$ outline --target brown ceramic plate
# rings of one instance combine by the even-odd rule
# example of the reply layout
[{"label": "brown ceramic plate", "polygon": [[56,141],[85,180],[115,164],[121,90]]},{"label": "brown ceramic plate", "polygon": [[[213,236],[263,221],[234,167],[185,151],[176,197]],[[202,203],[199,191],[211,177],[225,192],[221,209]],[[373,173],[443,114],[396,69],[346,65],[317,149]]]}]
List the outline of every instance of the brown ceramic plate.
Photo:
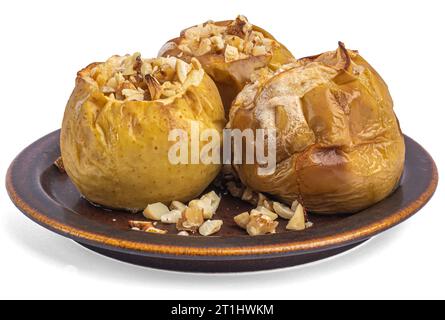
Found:
[{"label": "brown ceramic plate", "polygon": [[224,197],[217,215],[225,221],[222,231],[216,237],[185,237],[177,236],[173,226],[168,227],[170,234],[164,235],[150,234],[129,230],[128,221],[141,218],[137,215],[124,212],[105,210],[93,206],[83,199],[65,174],[61,174],[52,164],[60,156],[59,143],[59,130],[42,138],[24,150],[12,163],[7,174],[6,185],[10,196],[15,205],[29,218],[46,228],[71,239],[92,250],[113,258],[140,265],[164,269],[198,272],[221,272],[254,271],[292,266],[318,260],[341,253],[398,224],[413,215],[426,204],[435,191],[438,181],[437,169],[431,157],[419,144],[407,137],[406,167],[400,187],[387,199],[355,215],[325,216],[310,215],[310,220],[315,223],[313,228],[300,232],[289,232],[284,229],[285,223],[281,222],[279,233],[272,235],[249,237],[233,223],[233,216],[250,208],[246,204],[229,196]]}]

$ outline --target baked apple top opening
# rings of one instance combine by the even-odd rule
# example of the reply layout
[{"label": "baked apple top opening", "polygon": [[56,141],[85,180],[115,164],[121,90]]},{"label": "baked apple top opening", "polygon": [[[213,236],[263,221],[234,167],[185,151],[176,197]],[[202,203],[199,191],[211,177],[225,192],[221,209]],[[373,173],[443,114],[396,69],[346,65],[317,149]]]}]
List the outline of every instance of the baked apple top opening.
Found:
[{"label": "baked apple top opening", "polygon": [[254,30],[254,26],[243,16],[239,16],[228,24],[216,23],[210,21],[188,29],[182,32],[181,37],[181,41],[178,46],[181,51],[194,56],[202,56],[208,54],[223,54],[226,62],[230,62],[249,58],[251,56],[271,56],[274,49],[281,46],[278,42],[268,37],[258,30]]},{"label": "baked apple top opening", "polygon": [[204,71],[197,59],[192,59],[190,64],[174,57],[147,59],[143,59],[140,53],[134,53],[136,54],[123,56],[113,56],[104,63],[100,63],[85,69],[79,73],[80,77],[92,85],[96,87],[109,99],[127,101],[153,101],[173,98],[184,93],[190,85],[198,86],[201,82],[204,76]]}]

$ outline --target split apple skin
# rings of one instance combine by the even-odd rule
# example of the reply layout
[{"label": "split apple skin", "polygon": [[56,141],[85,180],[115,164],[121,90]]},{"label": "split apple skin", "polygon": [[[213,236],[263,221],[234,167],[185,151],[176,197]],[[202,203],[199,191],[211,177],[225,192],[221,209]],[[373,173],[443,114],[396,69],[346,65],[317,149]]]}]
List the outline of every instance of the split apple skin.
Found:
[{"label": "split apple skin", "polygon": [[396,116],[393,110],[393,102],[386,84],[377,72],[355,51],[347,50],[341,42],[338,50],[299,60],[295,63],[285,66],[281,70],[259,76],[256,82],[247,86],[238,96],[232,107],[228,127],[244,130],[249,129],[275,128],[277,133],[277,169],[273,174],[259,175],[260,164],[248,164],[235,165],[235,169],[244,184],[256,191],[270,194],[288,204],[297,199],[308,211],[321,214],[354,213],[373,205],[391,194],[398,185],[404,168],[405,154],[404,139]]},{"label": "split apple skin", "polygon": [[[224,52],[210,52],[199,56],[180,50],[179,45],[185,40],[185,34],[188,29],[182,31],[180,36],[167,42],[160,50],[159,55],[164,57],[171,56],[179,57],[185,61],[189,61],[193,58],[198,59],[207,73],[215,82],[218,88],[227,114],[228,114],[232,103],[236,96],[250,80],[252,75],[255,71],[266,67],[274,70],[278,69],[281,65],[295,61],[293,54],[281,43],[280,43],[267,31],[257,26],[252,25],[252,30],[263,34],[265,38],[274,41],[276,45],[270,54],[259,55],[257,56],[250,55],[245,58],[229,62],[225,60]],[[226,27],[237,21],[235,20],[226,20],[212,23],[218,26]]]}]

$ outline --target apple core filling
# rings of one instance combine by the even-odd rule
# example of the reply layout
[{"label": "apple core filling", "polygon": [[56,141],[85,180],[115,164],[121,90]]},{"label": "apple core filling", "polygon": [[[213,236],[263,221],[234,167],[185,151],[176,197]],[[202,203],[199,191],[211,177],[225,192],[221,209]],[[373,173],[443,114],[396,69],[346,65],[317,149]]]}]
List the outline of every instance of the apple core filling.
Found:
[{"label": "apple core filling", "polygon": [[272,55],[273,50],[280,46],[278,42],[265,36],[262,32],[254,30],[254,26],[243,16],[239,16],[228,25],[224,26],[218,25],[210,21],[206,23],[187,29],[183,32],[181,41],[177,47],[185,53],[195,56],[202,56],[206,54],[223,54],[226,62],[236,61],[254,56]]},{"label": "apple core filling", "polygon": [[113,56],[104,63],[98,64],[91,69],[87,74],[83,74],[83,79],[97,87],[106,96],[111,99],[126,101],[152,101],[172,98],[185,92],[189,86],[198,86],[201,82],[204,76],[204,72],[199,62],[194,58],[190,64],[174,57],[147,59],[143,59],[138,52],[132,55],[120,56]]}]

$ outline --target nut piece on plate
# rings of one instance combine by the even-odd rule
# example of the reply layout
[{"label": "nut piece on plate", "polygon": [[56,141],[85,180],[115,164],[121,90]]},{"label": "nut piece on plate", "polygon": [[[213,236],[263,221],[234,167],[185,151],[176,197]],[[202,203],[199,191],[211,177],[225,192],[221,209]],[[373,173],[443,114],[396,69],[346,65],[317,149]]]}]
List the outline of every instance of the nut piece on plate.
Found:
[{"label": "nut piece on plate", "polygon": [[341,42],[337,50],[293,62],[271,72],[264,70],[238,94],[231,108],[228,128],[241,130],[252,129],[276,129],[276,170],[266,175],[260,163],[233,165],[242,183],[247,187],[258,192],[268,194],[289,206],[297,199],[310,212],[322,214],[355,213],[380,201],[393,192],[398,185],[404,168],[405,150],[404,139],[393,109],[393,103],[387,86],[381,77],[356,51],[347,50]]},{"label": "nut piece on plate", "polygon": [[223,221],[221,220],[208,220],[202,224],[199,228],[199,233],[203,236],[209,236],[214,234],[221,230],[222,224],[223,226]]},{"label": "nut piece on plate", "polygon": [[300,204],[298,200],[296,200],[292,202],[291,208],[292,212],[295,212],[299,204]]},{"label": "nut piece on plate", "polygon": [[153,223],[148,221],[129,221],[129,224],[131,228],[136,228],[140,230],[143,230],[147,228],[153,227]]},{"label": "nut piece on plate", "polygon": [[276,229],[279,223],[273,220],[267,216],[265,215],[261,215],[253,214],[250,216],[250,220],[246,227],[247,232],[251,236],[264,235],[270,233],[276,233]]},{"label": "nut piece on plate", "polygon": [[162,217],[162,216],[170,213],[170,211],[168,207],[162,203],[156,203],[152,204],[149,204],[143,212],[144,217],[151,220],[160,221]]},{"label": "nut piece on plate", "polygon": [[60,157],[54,162],[54,166],[56,166],[60,173],[66,173],[66,170],[65,170],[63,162],[62,157]]},{"label": "nut piece on plate", "polygon": [[132,55],[112,57],[105,62],[92,64],[79,72],[76,81],[76,86],[66,107],[61,133],[61,153],[67,174],[83,196],[93,203],[109,208],[139,212],[143,210],[148,203],[169,203],[174,199],[185,203],[197,197],[205,190],[218,174],[221,168],[219,164],[201,164],[192,165],[171,163],[169,156],[172,145],[168,138],[173,125],[187,132],[189,145],[191,138],[191,121],[198,122],[201,130],[213,129],[221,135],[226,122],[225,113],[218,90],[197,59],[189,59],[187,63],[174,57],[149,59],[143,59],[139,53]]},{"label": "nut piece on plate", "polygon": [[182,217],[178,221],[176,226],[179,231],[189,231],[195,233],[202,224],[204,223],[203,210],[199,208],[195,207],[189,207],[182,213]]},{"label": "nut piece on plate", "polygon": [[258,193],[258,199],[257,206],[261,206],[266,208],[267,209],[271,211],[274,211],[273,206],[273,202],[268,199],[264,194],[260,193]]},{"label": "nut piece on plate", "polygon": [[186,231],[181,231],[176,235],[181,236],[189,236],[189,233]]},{"label": "nut piece on plate", "polygon": [[275,220],[279,217],[278,216],[275,212],[273,212],[262,206],[260,206],[251,211],[251,215],[265,215],[269,217],[270,219]]},{"label": "nut piece on plate", "polygon": [[181,212],[182,212],[188,207],[185,204],[179,201],[172,201],[171,205],[170,205],[169,209],[173,211],[173,210],[177,210]]},{"label": "nut piece on plate", "polygon": [[273,206],[274,212],[278,214],[281,218],[289,220],[294,216],[296,208],[293,212],[292,209],[278,202],[273,202]]},{"label": "nut piece on plate", "polygon": [[152,222],[144,221],[129,221],[129,224],[132,230],[137,231],[141,231],[149,233],[166,234],[167,232],[166,230],[162,230],[155,227]]},{"label": "nut piece on plate", "polygon": [[149,233],[162,234],[166,234],[169,232],[166,230],[164,230],[154,227],[150,228],[148,228],[143,231]]},{"label": "nut piece on plate", "polygon": [[306,218],[305,211],[302,205],[300,204],[299,204],[293,216],[286,227],[286,229],[291,230],[300,231],[306,229]]},{"label": "nut piece on plate", "polygon": [[236,224],[240,227],[244,229],[246,229],[248,224],[250,220],[250,216],[249,212],[244,212],[234,217],[234,220]]},{"label": "nut piece on plate", "polygon": [[190,201],[188,207],[190,208],[194,208],[201,209],[204,219],[210,219],[213,217],[214,213],[211,199],[209,198],[205,198],[203,199],[197,199]]},{"label": "nut piece on plate", "polygon": [[198,59],[207,73],[211,76],[217,85],[227,112],[228,113],[232,102],[236,96],[251,79],[251,75],[257,70],[264,68],[277,69],[283,64],[289,63],[295,60],[292,54],[270,34],[264,30],[251,24],[244,16],[239,16],[234,20],[215,22],[210,21],[187,29],[181,32],[179,37],[169,41],[160,49],[159,56],[172,56],[179,57],[188,63],[193,58]]},{"label": "nut piece on plate", "polygon": [[188,207],[193,207],[198,208],[203,210],[203,215],[204,219],[210,219],[215,215],[220,203],[221,199],[214,191],[212,191],[204,195],[199,199],[197,199],[190,201]]},{"label": "nut piece on plate", "polygon": [[168,213],[161,216],[161,222],[165,224],[176,224],[182,217],[182,211],[178,210],[173,210]]},{"label": "nut piece on plate", "polygon": [[219,207],[221,201],[221,197],[219,197],[215,191],[212,191],[206,194],[201,197],[202,200],[209,199],[211,200],[211,204],[213,212],[214,215],[217,211]]}]

